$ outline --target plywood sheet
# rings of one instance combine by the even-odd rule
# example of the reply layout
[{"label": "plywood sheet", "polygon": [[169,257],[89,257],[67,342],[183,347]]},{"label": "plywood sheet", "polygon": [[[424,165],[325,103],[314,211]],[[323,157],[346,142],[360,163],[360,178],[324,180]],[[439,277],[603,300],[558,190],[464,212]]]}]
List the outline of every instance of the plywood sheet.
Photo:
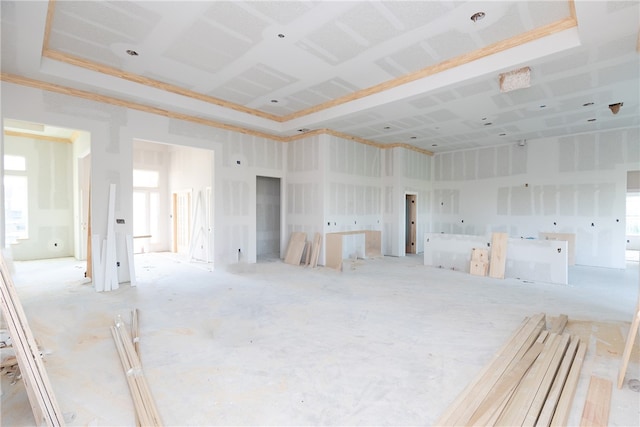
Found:
[{"label": "plywood sheet", "polygon": [[507,243],[508,237],[507,233],[492,233],[491,252],[491,257],[489,271],[489,277],[495,278],[504,279],[505,273],[507,250]]},{"label": "plywood sheet", "polygon": [[291,235],[284,262],[288,264],[295,265],[299,265],[301,261],[306,242],[306,233],[300,232],[293,232]]},{"label": "plywood sheet", "polygon": [[342,240],[343,236],[338,233],[327,233],[325,236],[326,243],[325,260],[325,266],[339,270],[343,269],[342,268]]}]

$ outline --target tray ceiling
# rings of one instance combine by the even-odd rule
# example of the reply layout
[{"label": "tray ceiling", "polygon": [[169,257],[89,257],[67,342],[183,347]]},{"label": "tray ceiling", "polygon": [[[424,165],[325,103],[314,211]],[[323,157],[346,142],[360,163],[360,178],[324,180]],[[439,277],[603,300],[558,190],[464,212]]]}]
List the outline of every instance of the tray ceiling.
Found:
[{"label": "tray ceiling", "polygon": [[[2,2],[2,68],[4,80],[30,79],[29,84],[48,83],[136,105],[153,107],[242,130],[282,139],[321,129],[378,144],[408,144],[415,148],[437,152],[523,140],[639,125],[639,81],[638,29],[639,3],[635,1],[334,1],[58,1],[52,2]],[[531,86],[505,93],[500,91],[498,74],[530,66]],[[608,104],[625,102],[617,115],[611,114]],[[473,14],[483,12],[484,19],[472,20]]]}]

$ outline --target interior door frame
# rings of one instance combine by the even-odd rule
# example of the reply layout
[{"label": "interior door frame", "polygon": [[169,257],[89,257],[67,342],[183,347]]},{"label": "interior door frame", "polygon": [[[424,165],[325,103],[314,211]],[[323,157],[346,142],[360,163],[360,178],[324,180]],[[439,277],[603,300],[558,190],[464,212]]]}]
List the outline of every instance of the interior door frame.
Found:
[{"label": "interior door frame", "polygon": [[[405,239],[405,254],[417,254],[417,215],[418,195],[414,192],[405,192],[404,205]],[[410,208],[407,210],[407,205]]]}]

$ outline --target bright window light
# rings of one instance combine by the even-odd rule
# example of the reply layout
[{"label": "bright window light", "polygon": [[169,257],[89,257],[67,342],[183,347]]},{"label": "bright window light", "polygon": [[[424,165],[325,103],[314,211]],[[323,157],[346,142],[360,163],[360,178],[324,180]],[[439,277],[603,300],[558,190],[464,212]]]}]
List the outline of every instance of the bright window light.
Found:
[{"label": "bright window light", "polygon": [[159,183],[159,171],[134,169],[133,172],[133,188],[157,188]]},{"label": "bright window light", "polygon": [[11,155],[4,155],[4,169],[7,171],[26,171],[26,161],[25,157],[21,156]]}]

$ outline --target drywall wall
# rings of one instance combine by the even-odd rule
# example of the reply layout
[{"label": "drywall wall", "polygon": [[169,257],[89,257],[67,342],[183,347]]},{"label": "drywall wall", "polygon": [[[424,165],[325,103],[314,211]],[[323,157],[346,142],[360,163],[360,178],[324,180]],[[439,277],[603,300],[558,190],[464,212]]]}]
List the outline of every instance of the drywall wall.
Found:
[{"label": "drywall wall", "polygon": [[281,225],[281,179],[275,178],[258,176],[256,186],[256,247],[257,259],[263,258],[267,259],[280,257]]},{"label": "drywall wall", "polygon": [[640,161],[639,129],[628,129],[529,141],[524,147],[516,144],[439,154],[434,157],[434,172],[433,231],[460,234],[487,235],[494,231],[506,232],[513,238],[537,237],[539,232],[576,233],[576,264],[617,268],[624,268],[626,170],[637,169]]},{"label": "drywall wall", "polygon": [[[312,241],[316,232],[323,233],[324,211],[325,207],[324,200],[325,161],[326,142],[321,134],[294,141],[285,145],[286,153],[286,182],[283,202],[286,206],[285,213],[286,225],[281,243],[281,256],[283,258],[292,232],[305,232],[307,241]],[[324,245],[323,243],[318,264],[324,264]]]},{"label": "drywall wall", "polygon": [[4,154],[24,157],[26,161],[26,171],[22,175],[27,177],[28,195],[28,238],[20,240],[11,246],[12,257],[17,260],[26,260],[73,256],[75,240],[74,233],[74,222],[72,144],[38,139],[4,135]]}]

